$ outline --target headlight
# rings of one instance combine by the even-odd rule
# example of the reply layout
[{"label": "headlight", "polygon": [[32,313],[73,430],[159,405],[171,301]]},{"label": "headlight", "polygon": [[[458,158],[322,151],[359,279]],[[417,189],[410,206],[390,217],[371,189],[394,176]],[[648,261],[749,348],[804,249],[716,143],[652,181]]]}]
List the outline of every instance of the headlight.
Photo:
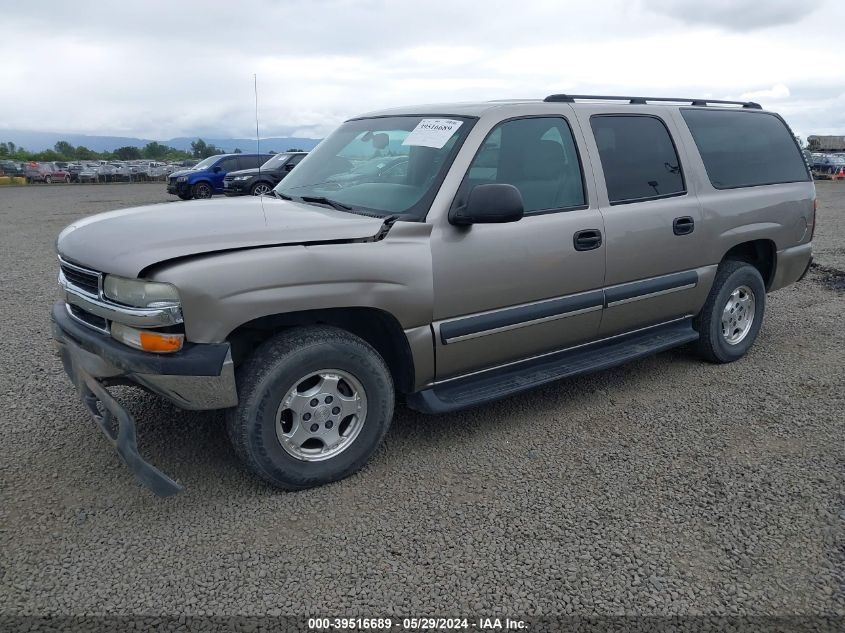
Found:
[{"label": "headlight", "polygon": [[187,180],[187,176],[180,176],[176,178],[176,182],[186,182]]},{"label": "headlight", "polygon": [[179,294],[175,286],[166,283],[154,282],[138,279],[130,279],[108,274],[103,281],[103,292],[106,297],[120,303],[131,306],[146,308],[171,307],[179,305]]},{"label": "headlight", "polygon": [[234,179],[232,180],[240,181],[247,180],[251,178],[251,176],[236,176],[232,178]]}]

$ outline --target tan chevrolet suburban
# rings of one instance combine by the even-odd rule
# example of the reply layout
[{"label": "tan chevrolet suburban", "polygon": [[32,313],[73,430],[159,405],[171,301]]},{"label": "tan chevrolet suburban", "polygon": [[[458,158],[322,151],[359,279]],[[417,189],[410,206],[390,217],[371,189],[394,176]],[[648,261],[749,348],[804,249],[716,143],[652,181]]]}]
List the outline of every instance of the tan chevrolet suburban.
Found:
[{"label": "tan chevrolet suburban", "polygon": [[429,413],[456,411],[688,343],[710,362],[728,363],[744,356],[763,325],[767,293],[798,281],[810,267],[816,192],[799,148],[783,119],[753,103],[691,99],[552,95],[543,100],[427,105],[382,111],[347,120],[267,196],[160,204],[87,217],[67,227],[56,241],[64,300],[52,307],[54,334],[66,369],[87,407],[136,478],[159,495],[174,494],[181,486],[140,457],[133,419],[108,391],[111,385],[130,384],[155,392],[186,409],[224,409],[233,449],[251,471],[276,487],[300,489],[344,478],[364,466],[390,425],[397,391],[412,408]]}]

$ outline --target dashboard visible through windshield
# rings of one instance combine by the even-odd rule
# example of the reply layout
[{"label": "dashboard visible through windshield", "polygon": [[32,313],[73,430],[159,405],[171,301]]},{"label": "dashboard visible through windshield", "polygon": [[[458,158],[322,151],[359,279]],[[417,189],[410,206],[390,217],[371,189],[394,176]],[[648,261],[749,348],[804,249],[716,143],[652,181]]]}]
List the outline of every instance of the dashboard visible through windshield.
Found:
[{"label": "dashboard visible through windshield", "polygon": [[338,208],[378,215],[399,215],[406,220],[418,220],[424,217],[446,172],[474,122],[473,118],[448,116],[395,116],[347,121],[322,142],[274,190],[280,196],[311,202],[322,198]]}]

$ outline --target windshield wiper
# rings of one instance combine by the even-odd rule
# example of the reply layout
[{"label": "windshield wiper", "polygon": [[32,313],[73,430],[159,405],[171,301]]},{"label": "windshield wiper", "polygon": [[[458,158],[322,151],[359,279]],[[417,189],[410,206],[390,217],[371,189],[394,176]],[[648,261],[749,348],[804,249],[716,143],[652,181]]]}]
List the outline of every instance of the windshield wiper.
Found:
[{"label": "windshield wiper", "polygon": [[332,200],[323,196],[303,196],[299,198],[304,202],[309,203],[325,204],[337,210],[346,211],[352,211],[354,208],[334,200]]},{"label": "windshield wiper", "polygon": [[281,194],[274,189],[270,191],[272,192],[272,194],[276,197],[283,200],[291,201],[293,198],[284,194]]}]

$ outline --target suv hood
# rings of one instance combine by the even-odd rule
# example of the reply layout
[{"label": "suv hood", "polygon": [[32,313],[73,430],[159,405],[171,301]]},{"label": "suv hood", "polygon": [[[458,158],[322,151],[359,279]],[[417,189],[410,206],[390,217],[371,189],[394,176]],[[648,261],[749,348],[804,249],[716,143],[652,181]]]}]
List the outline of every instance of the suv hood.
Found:
[{"label": "suv hood", "polygon": [[181,169],[170,173],[168,177],[175,177],[182,176],[197,172],[198,171],[192,168],[187,168],[185,169]]},{"label": "suv hood", "polygon": [[158,204],[109,212],[84,218],[66,227],[57,238],[57,251],[65,259],[99,271],[135,278],[149,266],[180,257],[244,248],[364,239],[377,235],[383,224],[383,219],[356,215],[320,206],[262,197],[234,199],[229,198]]}]

